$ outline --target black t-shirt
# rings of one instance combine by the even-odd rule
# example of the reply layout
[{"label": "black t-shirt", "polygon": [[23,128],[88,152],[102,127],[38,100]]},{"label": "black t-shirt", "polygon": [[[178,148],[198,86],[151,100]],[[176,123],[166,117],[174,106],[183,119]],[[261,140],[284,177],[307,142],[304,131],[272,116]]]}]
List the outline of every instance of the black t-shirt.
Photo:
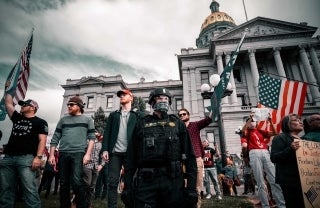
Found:
[{"label": "black t-shirt", "polygon": [[48,135],[48,125],[46,121],[36,116],[31,118],[24,117],[24,116],[16,111],[15,110],[11,118],[13,124],[12,131],[10,136],[8,144],[4,147],[4,154],[13,155],[13,156],[18,155],[22,155],[29,154],[36,155],[38,147],[39,141],[39,134],[43,134]]}]

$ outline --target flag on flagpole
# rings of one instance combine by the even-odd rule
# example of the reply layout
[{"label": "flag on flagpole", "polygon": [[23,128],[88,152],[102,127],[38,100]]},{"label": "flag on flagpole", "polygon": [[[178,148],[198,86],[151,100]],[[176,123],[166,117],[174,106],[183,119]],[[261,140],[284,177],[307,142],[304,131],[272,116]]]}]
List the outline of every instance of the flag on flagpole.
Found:
[{"label": "flag on flagpole", "polygon": [[243,43],[245,37],[248,31],[248,29],[246,29],[238,45],[237,46],[236,50],[232,52],[230,59],[224,69],[220,76],[220,81],[214,90],[214,94],[211,98],[211,105],[213,110],[213,114],[214,116],[212,118],[213,121],[217,121],[218,119],[218,117],[220,105],[221,100],[229,82],[230,78],[231,72],[233,69],[234,64],[236,60],[241,47]]},{"label": "flag on flagpole", "polygon": [[[260,74],[259,82],[258,86],[259,90],[259,107],[267,107],[271,108],[270,112],[272,120],[272,122],[276,125],[276,129],[280,132],[281,126],[280,122],[283,117],[288,114],[293,113],[301,116],[303,112],[306,93],[307,91],[307,84],[303,82],[287,80],[288,79],[279,79],[273,78],[264,74]],[[266,122],[260,122],[257,128],[267,129]]]},{"label": "flag on flagpole", "polygon": [[11,70],[7,79],[6,82],[10,83],[10,84],[5,90],[5,91],[4,95],[0,102],[0,121],[4,120],[6,116],[5,101],[5,94],[8,93],[12,95],[14,105],[16,105],[17,104],[19,100],[23,100],[25,97],[27,91],[29,75],[30,75],[30,69],[29,62],[32,48],[33,38],[33,31],[32,29],[31,35],[26,46],[21,53],[21,54],[17,62],[14,66],[12,70]]}]

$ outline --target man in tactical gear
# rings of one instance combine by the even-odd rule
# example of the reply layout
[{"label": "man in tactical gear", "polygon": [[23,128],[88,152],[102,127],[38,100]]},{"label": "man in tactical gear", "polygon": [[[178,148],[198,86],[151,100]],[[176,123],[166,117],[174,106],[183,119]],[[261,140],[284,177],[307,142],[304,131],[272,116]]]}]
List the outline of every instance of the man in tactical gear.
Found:
[{"label": "man in tactical gear", "polygon": [[166,88],[157,88],[150,93],[149,102],[154,111],[152,115],[147,115],[138,120],[134,131],[132,140],[128,145],[127,154],[128,152],[128,170],[124,173],[129,175],[125,181],[124,190],[121,197],[126,205],[137,208],[158,208],[162,207],[171,208],[181,207],[186,208],[194,208],[197,202],[196,182],[197,170],[195,157],[190,139],[186,127],[183,122],[174,115],[168,114],[169,106],[171,103],[171,94]]}]

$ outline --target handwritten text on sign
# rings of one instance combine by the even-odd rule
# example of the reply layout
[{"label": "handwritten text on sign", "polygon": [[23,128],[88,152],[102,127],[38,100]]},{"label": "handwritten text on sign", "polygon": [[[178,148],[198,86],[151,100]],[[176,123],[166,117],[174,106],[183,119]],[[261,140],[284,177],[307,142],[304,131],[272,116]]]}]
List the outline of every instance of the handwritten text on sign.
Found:
[{"label": "handwritten text on sign", "polygon": [[320,208],[320,142],[315,142],[300,140],[300,147],[297,151],[296,154],[299,171],[303,193],[304,199],[304,203],[306,208]]}]

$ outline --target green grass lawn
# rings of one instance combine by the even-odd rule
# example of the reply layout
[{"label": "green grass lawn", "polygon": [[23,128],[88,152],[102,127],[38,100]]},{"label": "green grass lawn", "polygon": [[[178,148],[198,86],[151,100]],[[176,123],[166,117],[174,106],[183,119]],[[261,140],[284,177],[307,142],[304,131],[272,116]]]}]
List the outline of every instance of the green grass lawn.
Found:
[{"label": "green grass lawn", "polygon": [[[221,200],[219,200],[214,198],[208,199],[210,200],[204,199],[202,201],[202,208],[253,208],[254,206],[250,200],[245,196],[241,196],[231,197],[226,196]],[[58,195],[51,195],[47,198],[44,198],[41,194],[42,206],[44,208],[58,208],[59,206],[59,200]],[[106,208],[107,203],[106,200],[95,200],[93,203],[93,207],[96,208]],[[16,208],[22,208],[24,207],[24,203],[20,202],[18,202],[15,207]],[[119,199],[118,208],[124,208],[124,207],[123,203]]]}]

